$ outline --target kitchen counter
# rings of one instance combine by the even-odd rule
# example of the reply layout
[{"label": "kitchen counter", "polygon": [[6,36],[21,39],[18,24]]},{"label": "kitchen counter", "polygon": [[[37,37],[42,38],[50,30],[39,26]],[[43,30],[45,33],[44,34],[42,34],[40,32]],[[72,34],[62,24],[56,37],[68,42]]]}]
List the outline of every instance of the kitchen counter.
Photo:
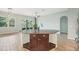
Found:
[{"label": "kitchen counter", "polygon": [[13,35],[15,35],[21,32],[3,32],[5,33],[0,33],[0,37],[7,37]]},{"label": "kitchen counter", "polygon": [[8,32],[6,33],[0,33],[0,51],[19,51],[22,47],[22,33],[20,32]]},{"label": "kitchen counter", "polygon": [[27,34],[53,34],[58,32],[58,30],[40,30],[35,32],[33,31],[24,32]]}]

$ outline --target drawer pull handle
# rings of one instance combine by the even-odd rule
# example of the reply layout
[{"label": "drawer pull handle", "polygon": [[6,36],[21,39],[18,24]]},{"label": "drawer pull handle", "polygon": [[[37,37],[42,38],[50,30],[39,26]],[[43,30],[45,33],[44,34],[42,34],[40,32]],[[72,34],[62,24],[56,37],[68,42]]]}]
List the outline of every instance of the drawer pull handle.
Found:
[{"label": "drawer pull handle", "polygon": [[42,36],[45,37],[45,35]]},{"label": "drawer pull handle", "polygon": [[36,35],[33,35],[33,37],[36,37]]}]

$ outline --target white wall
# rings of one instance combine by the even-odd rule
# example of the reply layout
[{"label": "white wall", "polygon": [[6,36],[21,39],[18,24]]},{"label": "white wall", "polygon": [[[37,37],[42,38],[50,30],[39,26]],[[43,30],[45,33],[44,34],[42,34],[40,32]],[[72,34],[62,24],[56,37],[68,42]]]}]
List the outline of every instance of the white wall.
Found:
[{"label": "white wall", "polygon": [[76,25],[77,21],[77,17],[78,11],[77,9],[69,9],[69,10],[62,12],[58,13],[45,16],[39,17],[38,19],[39,25],[42,24],[43,24],[43,27],[40,27],[40,29],[53,29],[60,30],[60,17],[63,16],[68,16],[68,39],[73,39],[74,40],[76,36],[76,29],[77,23]]},{"label": "white wall", "polygon": [[[40,17],[38,18],[39,22],[38,20],[39,25],[42,24],[43,24],[43,27],[40,27],[40,29],[53,29],[60,30],[60,17],[63,16],[68,16],[68,39],[75,39],[77,37],[76,33],[77,19],[78,9],[69,9],[68,11],[64,11],[59,13],[49,15]],[[16,20],[16,26],[14,27],[0,27],[0,32],[11,32],[20,31],[22,29],[24,22],[23,22],[27,17],[26,16],[14,14],[14,16]],[[1,16],[5,17],[9,14],[5,12],[0,12],[0,16]],[[32,16],[31,19],[33,19]]]},{"label": "white wall", "polygon": [[[23,21],[28,20],[34,20],[34,17],[27,16],[15,14],[14,14],[11,16],[10,17],[14,16],[12,17],[15,18],[15,27],[8,27],[10,26],[6,27],[0,27],[0,33],[9,32],[17,32],[21,31],[24,26],[25,28],[25,22]],[[25,34],[24,33],[22,39],[23,37],[23,43],[27,43],[29,40],[29,35]],[[5,17],[9,16],[8,15],[8,14],[9,13],[0,11],[0,16]],[[8,19],[7,21],[9,21]]]},{"label": "white wall", "polygon": [[[0,27],[0,33],[3,32],[16,32],[21,31],[22,27],[24,27],[25,23],[24,20],[25,20],[29,17],[29,19],[32,19],[34,17],[25,16],[23,15],[14,14],[12,15],[14,19],[15,17],[15,27],[8,27],[10,26],[6,27]],[[9,16],[8,15],[8,14],[9,13],[0,11],[0,16],[5,17]],[[8,20],[7,19],[7,21],[8,21]]]}]

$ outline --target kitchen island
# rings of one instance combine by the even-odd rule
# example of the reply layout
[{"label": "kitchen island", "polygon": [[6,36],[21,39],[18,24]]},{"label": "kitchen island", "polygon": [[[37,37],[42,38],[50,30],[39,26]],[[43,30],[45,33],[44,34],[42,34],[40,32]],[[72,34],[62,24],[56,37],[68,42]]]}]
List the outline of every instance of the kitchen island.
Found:
[{"label": "kitchen island", "polygon": [[26,33],[30,35],[29,38],[30,36],[30,42],[25,43],[23,46],[23,47],[28,49],[32,51],[47,51],[57,47],[57,37],[56,33],[59,31],[55,30],[42,30],[38,32],[34,32]]}]

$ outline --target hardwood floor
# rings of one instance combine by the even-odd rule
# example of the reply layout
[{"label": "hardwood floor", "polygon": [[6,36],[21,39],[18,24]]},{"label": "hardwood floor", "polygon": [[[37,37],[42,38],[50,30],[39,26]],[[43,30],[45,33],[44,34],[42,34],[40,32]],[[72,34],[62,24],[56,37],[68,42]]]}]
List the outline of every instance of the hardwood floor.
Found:
[{"label": "hardwood floor", "polygon": [[[78,47],[79,43],[77,43],[73,40],[69,39],[59,39],[58,41],[58,45],[57,43],[58,47],[54,49],[49,50],[52,51],[79,51],[79,45]],[[22,48],[21,52],[22,51],[30,51],[28,49]]]},{"label": "hardwood floor", "polygon": [[[79,43],[74,40],[70,39],[67,39],[67,34],[61,34],[57,36],[58,40],[57,41],[57,48],[52,49],[49,51],[79,51]],[[22,51],[30,51],[28,49],[22,48],[21,52]]]},{"label": "hardwood floor", "polygon": [[58,45],[57,43],[58,47],[53,51],[78,51],[79,49],[77,44],[74,40],[66,39],[60,39],[62,40],[58,40]]}]

